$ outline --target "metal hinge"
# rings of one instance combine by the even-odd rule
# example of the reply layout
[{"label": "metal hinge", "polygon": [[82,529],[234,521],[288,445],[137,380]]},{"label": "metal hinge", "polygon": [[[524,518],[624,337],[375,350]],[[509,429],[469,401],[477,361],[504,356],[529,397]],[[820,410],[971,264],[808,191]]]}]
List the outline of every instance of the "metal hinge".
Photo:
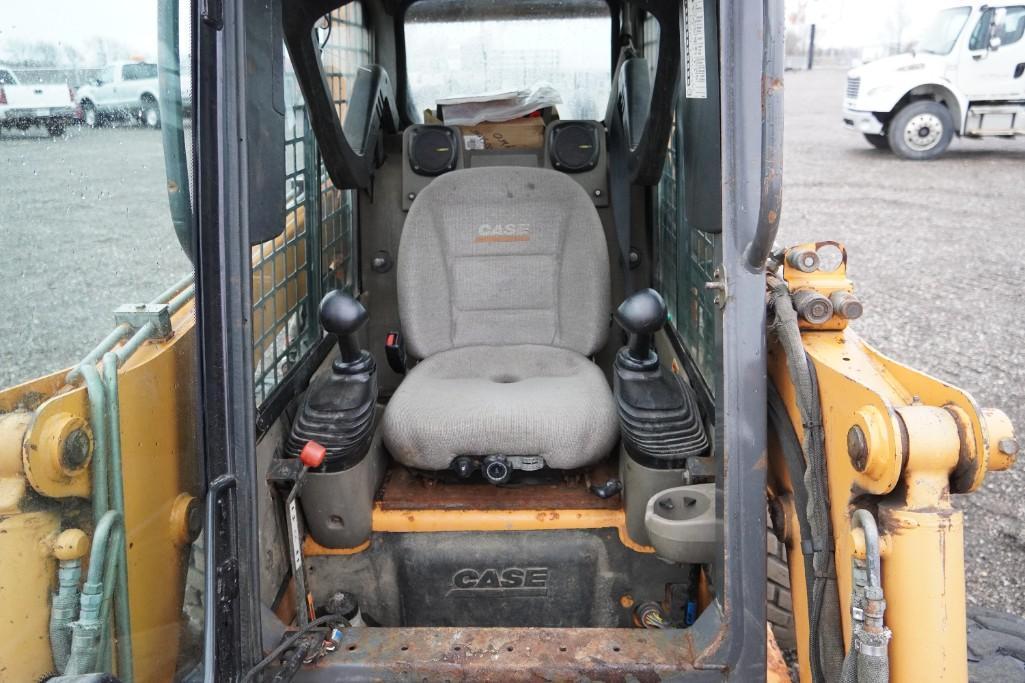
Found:
[{"label": "metal hinge", "polygon": [[222,30],[224,21],[223,0],[202,0],[201,5],[201,18],[204,23],[216,30]]},{"label": "metal hinge", "polygon": [[713,298],[713,303],[721,310],[725,307],[728,295],[728,292],[725,268],[720,265],[713,273],[714,280],[705,282],[704,287],[707,290],[714,290],[715,294]]}]

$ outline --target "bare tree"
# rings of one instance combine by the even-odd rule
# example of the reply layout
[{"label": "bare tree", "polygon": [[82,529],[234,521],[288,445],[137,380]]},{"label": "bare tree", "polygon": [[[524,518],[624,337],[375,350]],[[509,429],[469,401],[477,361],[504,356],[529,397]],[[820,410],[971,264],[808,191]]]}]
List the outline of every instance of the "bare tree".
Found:
[{"label": "bare tree", "polygon": [[885,23],[887,35],[887,48],[893,53],[903,52],[911,44],[907,34],[912,22],[911,9],[907,0],[897,0],[890,4],[890,9]]},{"label": "bare tree", "polygon": [[105,65],[109,62],[128,59],[132,56],[132,50],[125,44],[117,40],[100,36],[93,36],[85,41],[85,47],[86,56],[93,63],[97,65]]},{"label": "bare tree", "polygon": [[30,41],[12,40],[4,48],[5,60],[9,65],[28,68],[41,67],[52,67],[57,65],[59,51],[56,45],[43,41]]}]

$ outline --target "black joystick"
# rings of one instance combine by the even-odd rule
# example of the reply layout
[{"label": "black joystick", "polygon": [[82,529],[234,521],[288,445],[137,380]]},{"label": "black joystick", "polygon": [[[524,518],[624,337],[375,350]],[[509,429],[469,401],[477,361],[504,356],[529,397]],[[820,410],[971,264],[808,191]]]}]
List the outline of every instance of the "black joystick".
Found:
[{"label": "black joystick", "polygon": [[[652,349],[653,335],[663,327],[667,320],[667,307],[661,295],[653,289],[648,288],[634,293],[625,300],[616,310],[615,319],[630,336],[623,361],[635,369],[650,369],[658,366],[658,356]],[[624,355],[621,349],[620,356]]]},{"label": "black joystick", "polygon": [[326,295],[322,300],[319,307],[319,316],[322,327],[329,333],[336,335],[340,356],[334,366],[336,371],[350,370],[357,366],[362,366],[369,356],[368,352],[361,350],[356,335],[368,319],[368,314],[364,306],[348,293],[338,290],[334,290]]},{"label": "black joystick", "polygon": [[[619,413],[622,442],[629,457],[644,468],[660,470],[685,468],[685,459],[708,452],[708,441],[694,391],[684,378],[662,363],[653,348],[653,337],[665,324],[668,318],[666,305],[659,293],[652,289],[644,289],[631,295],[620,305],[615,314],[616,320],[630,335],[627,345],[619,350],[613,368],[613,388]],[[653,494],[636,480],[638,470],[628,470],[622,483],[628,510],[639,510],[642,520],[644,506]],[[636,517],[635,512],[628,512],[628,518]],[[640,501],[639,508],[630,501]],[[638,485],[643,495],[638,496]]]},{"label": "black joystick", "polygon": [[332,364],[332,372],[321,375],[311,385],[296,416],[286,446],[286,455],[297,458],[307,441],[314,440],[326,448],[324,464],[317,471],[336,472],[358,465],[368,452],[372,436],[378,390],[374,357],[367,351],[360,349],[356,334],[369,318],[365,307],[349,294],[337,290],[329,293],[322,299],[319,309],[320,322],[326,331],[337,336],[340,355]]}]

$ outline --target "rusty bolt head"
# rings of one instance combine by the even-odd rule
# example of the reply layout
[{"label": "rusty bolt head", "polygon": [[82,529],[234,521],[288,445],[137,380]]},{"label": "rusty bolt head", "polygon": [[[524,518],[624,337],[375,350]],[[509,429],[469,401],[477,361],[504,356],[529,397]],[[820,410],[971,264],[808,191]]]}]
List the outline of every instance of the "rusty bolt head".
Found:
[{"label": "rusty bolt head", "polygon": [[90,436],[82,429],[76,429],[67,435],[63,443],[60,456],[61,466],[68,471],[77,471],[86,465],[89,459],[91,449]]},{"label": "rusty bolt head", "polygon": [[1019,451],[1019,444],[1015,438],[1004,438],[999,441],[998,446],[1000,452],[1007,456],[1016,456]]},{"label": "rusty bolt head", "polygon": [[864,432],[859,425],[854,425],[849,430],[847,434],[847,445],[848,453],[852,466],[859,472],[865,471],[868,461],[868,443]]}]

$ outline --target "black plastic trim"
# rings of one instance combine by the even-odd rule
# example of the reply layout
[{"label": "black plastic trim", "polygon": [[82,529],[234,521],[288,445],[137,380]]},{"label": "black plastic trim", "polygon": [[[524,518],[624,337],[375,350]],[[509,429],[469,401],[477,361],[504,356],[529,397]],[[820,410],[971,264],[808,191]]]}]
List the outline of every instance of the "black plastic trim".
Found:
[{"label": "black plastic trim", "polygon": [[325,15],[347,4],[352,0],[307,0],[289,3],[283,18],[285,44],[288,50],[325,166],[335,186],[344,189],[369,189],[374,171],[380,161],[378,141],[382,127],[388,132],[396,131],[399,119],[389,79],[381,66],[371,65],[359,69],[344,126],[340,121],[320,60],[319,49],[313,38],[313,31],[318,21]]}]

